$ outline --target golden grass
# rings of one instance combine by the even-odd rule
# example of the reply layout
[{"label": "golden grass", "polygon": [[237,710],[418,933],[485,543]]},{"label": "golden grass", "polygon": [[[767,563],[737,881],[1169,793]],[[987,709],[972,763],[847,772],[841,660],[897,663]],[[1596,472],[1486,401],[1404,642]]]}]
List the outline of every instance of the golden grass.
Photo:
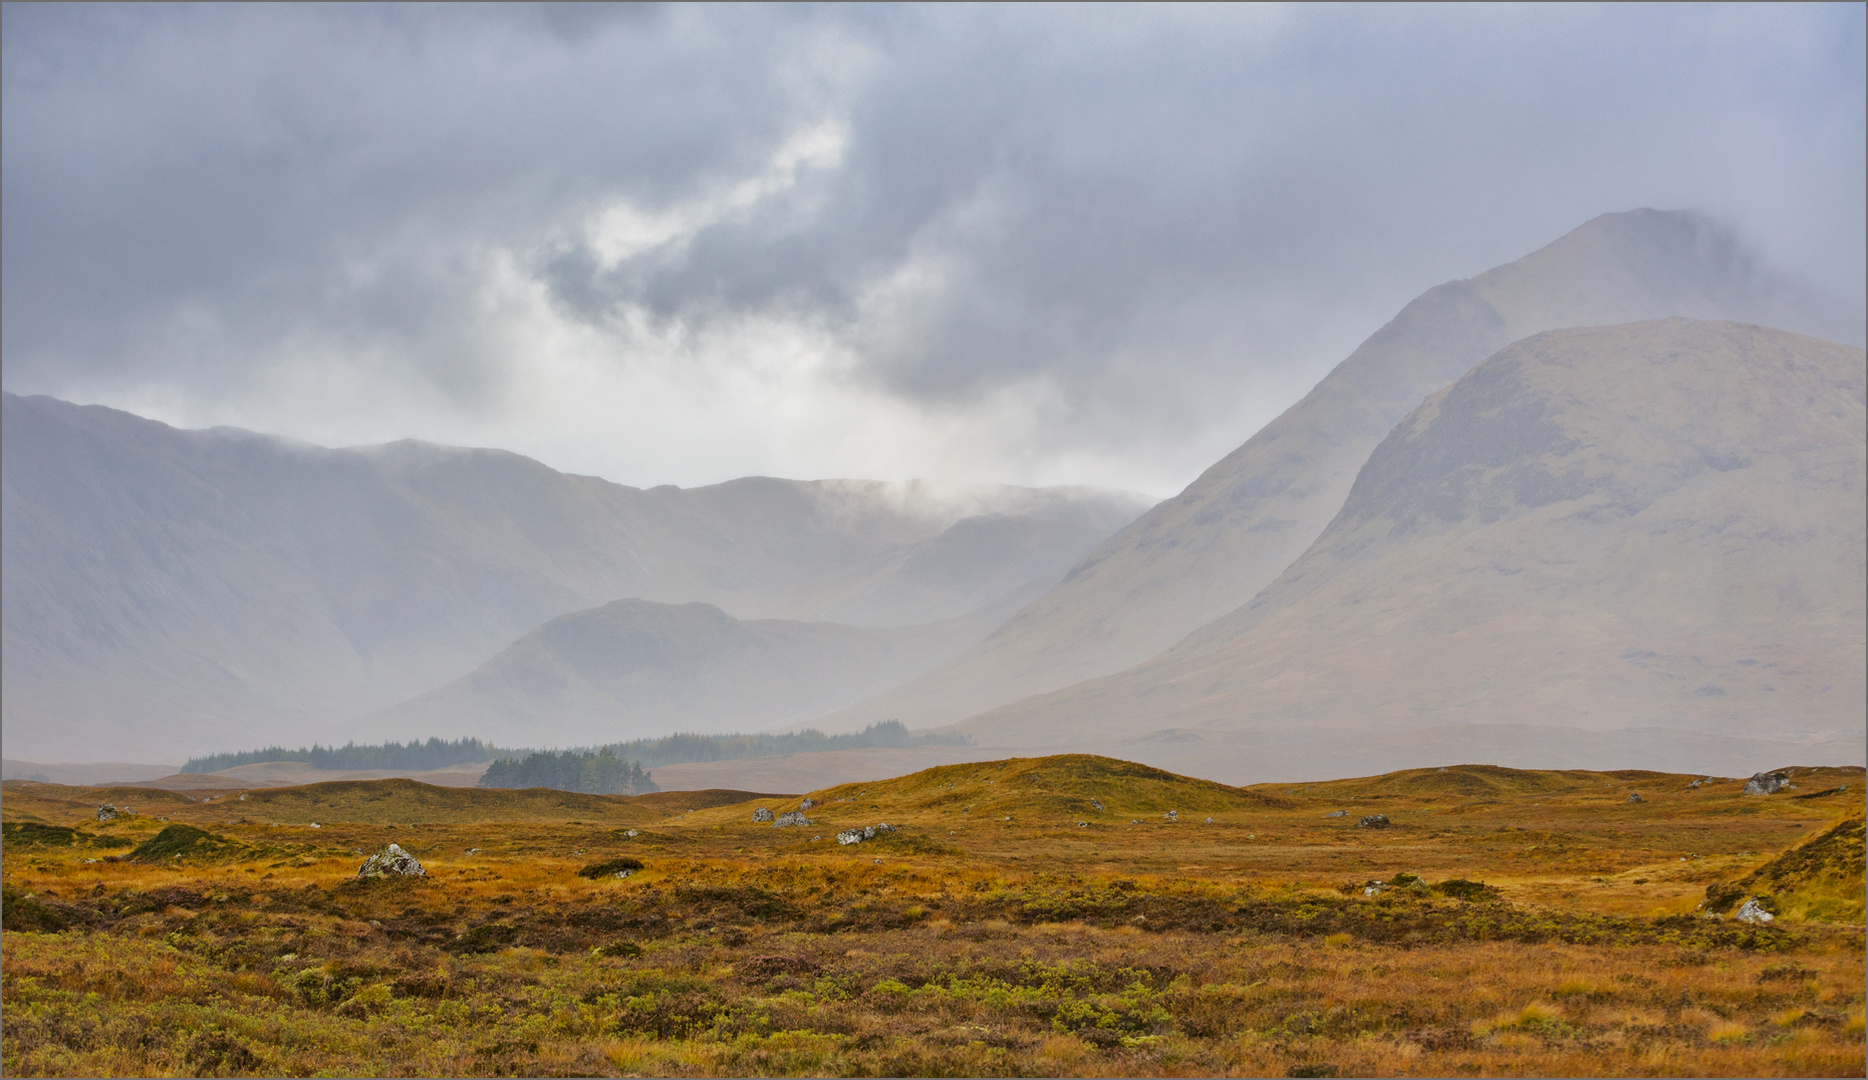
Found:
[{"label": "golden grass", "polygon": [[[1854,809],[1837,801],[1758,798],[1661,774],[1521,773],[1481,766],[1243,792],[1091,757],[952,766],[893,781],[819,791],[808,830],[752,824],[752,809],[792,810],[800,798],[664,795],[572,805],[530,791],[437,796],[389,781],[280,791],[266,807],[312,807],[322,828],[280,820],[234,794],[211,803],[119,797],[161,813],[95,824],[91,791],[8,784],[1,809],[12,822],[19,795],[32,817],[119,842],[149,840],[165,817],[198,825],[225,841],[155,863],[96,861],[128,847],[7,845],[5,934],[0,937],[0,1065],[8,1075],[976,1075],[1621,1075],[1862,1075],[1862,927],[1797,911],[1762,929],[1693,914],[1708,885],[1745,877]],[[355,866],[393,840],[427,864],[426,880],[355,883]],[[839,827],[899,823],[902,833],[846,849],[832,841]],[[578,868],[628,855],[645,864],[627,879],[577,877]],[[1798,773],[1802,789],[1860,783],[1860,769]],[[1387,813],[1389,830],[1355,829],[1356,814]],[[1434,888],[1450,879],[1483,882],[1497,892]],[[1370,880],[1402,884],[1365,897]]]}]

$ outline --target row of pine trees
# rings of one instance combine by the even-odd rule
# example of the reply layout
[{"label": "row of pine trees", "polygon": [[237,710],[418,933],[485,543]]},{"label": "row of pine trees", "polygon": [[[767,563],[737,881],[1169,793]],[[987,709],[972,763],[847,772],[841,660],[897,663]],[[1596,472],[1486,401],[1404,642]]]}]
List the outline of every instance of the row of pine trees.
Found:
[{"label": "row of pine trees", "polygon": [[640,763],[619,756],[609,747],[593,751],[538,751],[522,757],[497,758],[478,782],[481,788],[522,788],[543,787],[594,794],[615,794],[636,795],[660,790]]}]

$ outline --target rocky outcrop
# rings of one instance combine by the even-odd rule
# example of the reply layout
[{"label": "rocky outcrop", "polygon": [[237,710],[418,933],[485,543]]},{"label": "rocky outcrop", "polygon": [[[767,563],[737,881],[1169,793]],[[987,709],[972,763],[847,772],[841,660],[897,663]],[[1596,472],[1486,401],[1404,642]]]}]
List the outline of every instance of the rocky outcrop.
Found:
[{"label": "rocky outcrop", "polygon": [[1753,897],[1746,900],[1736,913],[1735,918],[1741,922],[1753,924],[1762,924],[1772,922],[1775,917],[1760,901],[1765,898]]},{"label": "rocky outcrop", "polygon": [[385,851],[370,857],[360,868],[357,875],[359,879],[393,877],[425,877],[425,869],[414,857],[392,842]]},{"label": "rocky outcrop", "polygon": [[841,845],[853,845],[898,831],[897,827],[884,823],[873,826],[847,829],[837,833],[837,842]]},{"label": "rocky outcrop", "polygon": [[1766,773],[1762,772],[1756,774],[1744,784],[1743,793],[1747,795],[1769,795],[1793,788],[1787,771]]},{"label": "rocky outcrop", "polygon": [[767,808],[761,807],[754,810],[752,819],[754,823],[769,823],[775,821],[775,816],[773,811]]},{"label": "rocky outcrop", "polygon": [[800,811],[792,811],[777,816],[773,823],[774,827],[810,826],[815,823]]},{"label": "rocky outcrop", "polygon": [[128,811],[127,807],[121,811],[113,804],[106,803],[99,806],[96,815],[96,820],[100,822],[114,821]]}]

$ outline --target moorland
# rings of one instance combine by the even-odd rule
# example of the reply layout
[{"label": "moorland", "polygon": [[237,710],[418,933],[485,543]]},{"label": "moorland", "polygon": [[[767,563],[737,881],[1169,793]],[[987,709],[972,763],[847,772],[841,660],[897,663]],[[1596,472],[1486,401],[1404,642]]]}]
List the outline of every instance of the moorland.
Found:
[{"label": "moorland", "polygon": [[[1746,795],[1743,779],[1647,772],[1527,771],[1464,764],[1328,782],[1230,787],[1107,758],[1077,755],[964,764],[797,795],[674,791],[635,796],[433,787],[401,779],[229,791],[74,787],[14,780],[4,784],[3,1066],[8,1075],[1863,1075],[1863,769],[1793,768],[1785,791]],[[425,876],[359,879],[358,866],[393,843],[422,862]],[[839,831],[886,823],[873,839],[839,844]],[[802,809],[809,826],[753,820]],[[1770,922],[1734,918],[1754,898]]]}]

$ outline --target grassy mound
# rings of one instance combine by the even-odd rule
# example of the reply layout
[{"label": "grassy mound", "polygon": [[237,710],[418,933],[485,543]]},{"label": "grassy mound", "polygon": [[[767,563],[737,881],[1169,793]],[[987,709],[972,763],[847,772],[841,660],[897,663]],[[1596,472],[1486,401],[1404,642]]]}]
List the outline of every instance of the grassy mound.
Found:
[{"label": "grassy mound", "polygon": [[578,876],[594,880],[614,876],[623,872],[633,872],[643,869],[643,862],[632,857],[623,856],[584,866],[577,871]]},{"label": "grassy mound", "polygon": [[1227,811],[1281,809],[1294,805],[1281,797],[1183,776],[1141,764],[1093,755],[1059,755],[1047,757],[940,766],[891,780],[841,785],[810,795],[821,808],[846,800],[887,814],[969,810],[972,815],[1071,817],[1094,822],[1158,816],[1177,809],[1183,818]]},{"label": "grassy mound", "polygon": [[728,789],[706,789],[693,791],[667,791],[650,793],[628,798],[634,806],[670,815],[737,804],[754,800],[782,800],[796,797],[791,795],[753,792]]},{"label": "grassy mound", "polygon": [[1252,790],[1274,791],[1336,797],[1357,796],[1432,796],[1493,797],[1553,793],[1598,788],[1611,781],[1619,784],[1636,783],[1664,778],[1665,774],[1638,771],[1596,772],[1581,770],[1520,770],[1500,766],[1467,764],[1436,768],[1407,769],[1375,776],[1321,782],[1294,787],[1281,784],[1256,784]]},{"label": "grassy mound", "polygon": [[1864,865],[1868,858],[1868,829],[1862,816],[1854,816],[1789,850],[1742,878],[1709,886],[1706,893],[1706,909],[1722,914],[1751,896],[1765,896],[1767,907],[1780,915],[1807,920],[1861,924],[1864,920]]},{"label": "grassy mound", "polygon": [[408,779],[333,781],[301,786],[248,791],[245,800],[230,799],[213,805],[220,814],[295,823],[349,822],[375,824],[502,822],[535,822],[563,824],[569,821],[627,824],[660,819],[663,814],[634,804],[628,797],[592,795],[541,788],[523,789],[484,789],[435,786]]},{"label": "grassy mound", "polygon": [[34,821],[19,821],[0,824],[0,840],[6,844],[30,847],[68,847],[85,845],[104,848],[129,846],[130,841],[122,838],[93,836],[73,828]]},{"label": "grassy mound", "polygon": [[135,861],[154,862],[186,855],[195,856],[217,854],[231,845],[227,840],[194,826],[183,824],[169,824],[153,837],[139,845],[128,856]]}]

